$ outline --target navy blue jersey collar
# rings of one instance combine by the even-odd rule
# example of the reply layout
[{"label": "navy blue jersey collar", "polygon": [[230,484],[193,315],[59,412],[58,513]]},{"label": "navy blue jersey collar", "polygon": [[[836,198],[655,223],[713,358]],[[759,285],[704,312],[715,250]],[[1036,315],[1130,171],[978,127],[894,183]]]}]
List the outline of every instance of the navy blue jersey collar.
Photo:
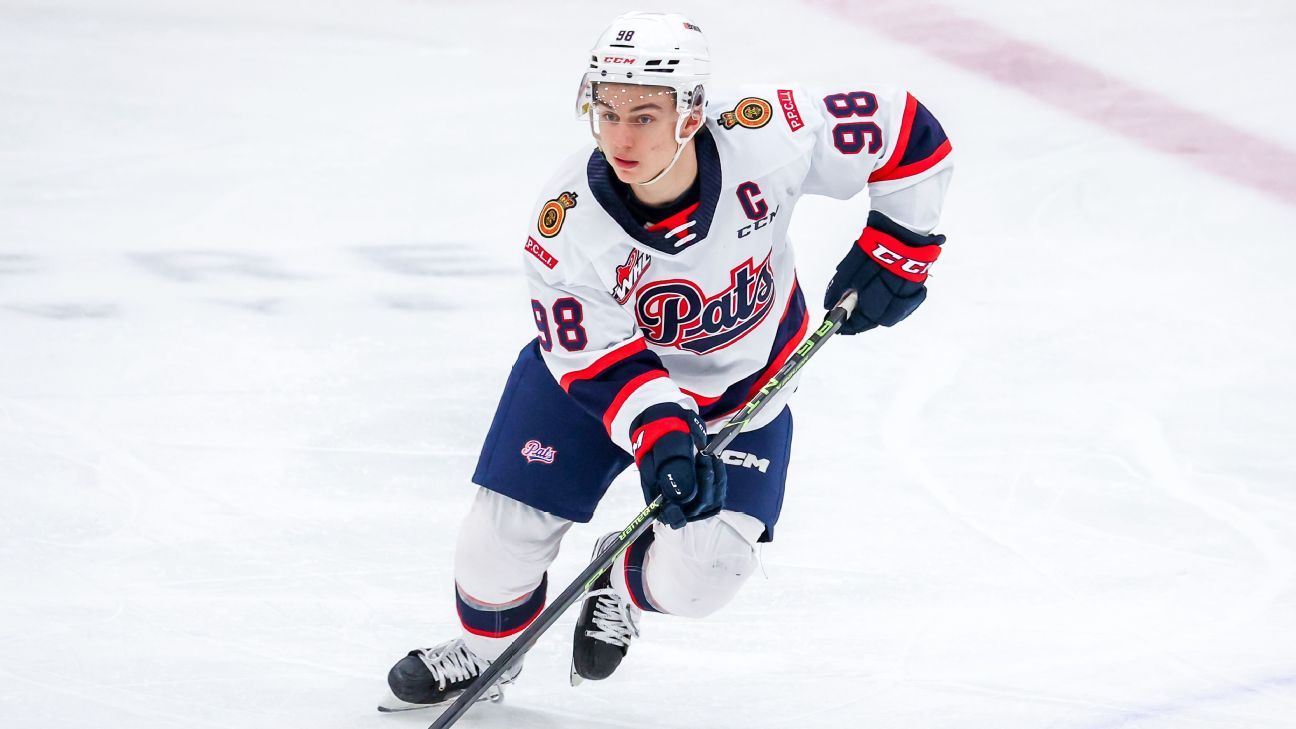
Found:
[{"label": "navy blue jersey collar", "polygon": [[715,142],[709,131],[703,130],[694,137],[701,185],[699,204],[693,216],[695,223],[688,231],[696,235],[689,242],[677,246],[675,239],[666,237],[662,232],[646,230],[633,216],[609,180],[613,173],[601,150],[595,149],[587,164],[587,178],[593,195],[605,212],[617,222],[625,232],[638,242],[663,254],[674,255],[699,243],[706,238],[718,203],[722,181],[720,161]]}]

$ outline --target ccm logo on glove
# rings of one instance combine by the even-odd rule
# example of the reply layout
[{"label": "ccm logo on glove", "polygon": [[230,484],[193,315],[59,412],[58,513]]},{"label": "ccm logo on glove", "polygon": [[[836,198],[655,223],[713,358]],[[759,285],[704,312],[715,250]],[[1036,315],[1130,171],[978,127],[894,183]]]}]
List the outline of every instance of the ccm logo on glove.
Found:
[{"label": "ccm logo on glove", "polygon": [[926,245],[919,247],[906,245],[894,237],[869,226],[863,232],[857,242],[860,247],[885,269],[898,276],[910,281],[921,283],[927,278],[928,270],[940,255],[942,249],[937,245]]},{"label": "ccm logo on glove", "polygon": [[676,403],[661,403],[648,408],[631,423],[631,440],[646,503],[651,503],[660,495],[664,502],[657,518],[674,528],[682,528],[687,522],[708,518],[722,510],[727,490],[727,476],[724,463],[717,456],[706,454],[706,426],[697,413]]},{"label": "ccm logo on glove", "polygon": [[855,307],[839,330],[840,334],[851,335],[879,326],[893,326],[913,312],[926,298],[925,284],[931,264],[939,257],[945,237],[940,235],[925,235],[908,230],[878,211],[872,211],[868,218],[868,225],[840,263],[825,293],[824,307],[830,309],[850,290],[855,290],[857,297]]}]

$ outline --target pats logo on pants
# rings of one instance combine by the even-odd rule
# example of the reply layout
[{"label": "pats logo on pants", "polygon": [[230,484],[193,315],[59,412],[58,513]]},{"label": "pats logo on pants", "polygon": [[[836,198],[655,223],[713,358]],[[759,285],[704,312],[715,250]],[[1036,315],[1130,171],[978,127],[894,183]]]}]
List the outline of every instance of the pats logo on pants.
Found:
[{"label": "pats logo on pants", "polygon": [[521,455],[525,458],[528,463],[539,462],[547,464],[553,464],[556,457],[556,449],[551,446],[544,446],[538,440],[532,439],[526,442],[521,450]]},{"label": "pats logo on pants", "polygon": [[775,295],[774,277],[768,256],[756,267],[750,259],[730,272],[730,287],[710,298],[692,281],[677,279],[652,283],[641,289],[636,306],[636,315],[641,329],[649,342],[703,354],[723,348],[740,339],[762,322],[773,306]]}]

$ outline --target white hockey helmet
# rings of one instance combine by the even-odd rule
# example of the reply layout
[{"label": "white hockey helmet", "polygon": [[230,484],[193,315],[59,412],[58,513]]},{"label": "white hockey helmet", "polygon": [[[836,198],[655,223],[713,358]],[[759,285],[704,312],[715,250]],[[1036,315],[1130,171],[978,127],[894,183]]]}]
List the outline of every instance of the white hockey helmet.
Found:
[{"label": "white hockey helmet", "polygon": [[589,114],[594,100],[595,85],[600,82],[661,86],[669,87],[674,91],[677,111],[682,115],[701,110],[705,103],[705,90],[711,76],[709,48],[701,29],[681,14],[637,11],[621,15],[604,31],[590,52],[590,62],[582,80],[577,100],[577,116],[583,118]]}]

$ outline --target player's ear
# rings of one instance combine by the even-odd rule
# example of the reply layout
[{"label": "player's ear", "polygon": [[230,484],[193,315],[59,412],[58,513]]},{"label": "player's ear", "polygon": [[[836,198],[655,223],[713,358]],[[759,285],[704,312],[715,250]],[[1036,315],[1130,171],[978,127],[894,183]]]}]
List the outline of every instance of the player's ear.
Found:
[{"label": "player's ear", "polygon": [[695,110],[690,112],[686,121],[682,129],[682,136],[686,137],[690,136],[695,132],[703,125],[705,118],[701,110]]},{"label": "player's ear", "polygon": [[701,127],[705,121],[705,115],[704,111],[706,103],[705,88],[699,85],[694,90],[691,101],[689,113],[689,118],[684,125],[684,129],[686,136],[691,135]]}]

